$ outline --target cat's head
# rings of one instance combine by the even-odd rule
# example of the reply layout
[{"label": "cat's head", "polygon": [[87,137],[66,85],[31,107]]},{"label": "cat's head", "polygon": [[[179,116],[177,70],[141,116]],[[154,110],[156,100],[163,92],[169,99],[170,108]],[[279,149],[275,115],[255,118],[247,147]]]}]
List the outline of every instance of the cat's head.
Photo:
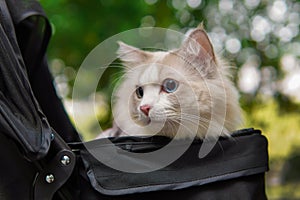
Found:
[{"label": "cat's head", "polygon": [[[180,48],[172,51],[161,51],[151,52],[142,50],[125,44],[120,41],[119,46],[118,55],[126,68],[124,78],[119,88],[116,92],[116,99],[114,111],[115,120],[117,124],[126,134],[133,135],[148,135],[159,134],[174,137],[180,129],[181,131],[181,137],[194,137],[196,133],[198,137],[203,138],[210,126],[216,131],[221,130],[225,133],[234,129],[240,118],[240,114],[236,91],[227,77],[227,69],[220,62],[215,55],[212,45],[205,31],[201,28],[196,28],[182,44]],[[229,118],[236,118],[229,122]]]}]

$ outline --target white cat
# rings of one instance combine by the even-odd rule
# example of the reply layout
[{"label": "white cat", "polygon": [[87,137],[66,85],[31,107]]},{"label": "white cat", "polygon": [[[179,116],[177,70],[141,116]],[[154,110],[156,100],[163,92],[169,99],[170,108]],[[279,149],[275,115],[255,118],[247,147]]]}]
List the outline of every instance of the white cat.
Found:
[{"label": "white cat", "polygon": [[170,137],[183,138],[196,138],[212,137],[227,136],[241,124],[241,111],[238,100],[238,93],[230,79],[230,67],[214,53],[213,47],[204,29],[200,26],[191,32],[180,48],[166,52],[161,51],[153,52],[145,51],[119,42],[118,56],[126,67],[123,81],[115,93],[115,102],[113,111],[114,115],[114,128],[106,131],[100,137],[123,135],[162,135]]}]

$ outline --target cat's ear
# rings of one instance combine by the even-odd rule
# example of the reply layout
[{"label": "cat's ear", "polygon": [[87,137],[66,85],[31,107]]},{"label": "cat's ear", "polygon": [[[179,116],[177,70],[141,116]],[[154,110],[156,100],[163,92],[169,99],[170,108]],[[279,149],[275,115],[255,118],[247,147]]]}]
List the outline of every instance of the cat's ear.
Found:
[{"label": "cat's ear", "polygon": [[119,48],[117,52],[118,58],[119,58],[125,63],[130,66],[132,65],[136,65],[148,59],[150,55],[149,53],[137,48],[126,44],[120,41],[117,43],[119,44]]},{"label": "cat's ear", "polygon": [[188,37],[184,42],[181,48],[187,54],[191,54],[195,56],[200,59],[208,59],[215,62],[216,60],[213,47],[206,32],[203,28],[203,26],[201,23],[197,28],[190,33]]}]

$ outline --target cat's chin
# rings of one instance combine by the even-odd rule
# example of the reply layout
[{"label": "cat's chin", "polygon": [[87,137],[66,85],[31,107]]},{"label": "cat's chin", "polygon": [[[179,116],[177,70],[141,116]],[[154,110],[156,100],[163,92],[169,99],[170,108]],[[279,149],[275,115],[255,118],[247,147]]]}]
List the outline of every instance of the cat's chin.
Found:
[{"label": "cat's chin", "polygon": [[143,120],[135,123],[137,123],[137,124],[144,127],[153,125],[162,124],[162,125],[165,124],[165,120],[160,119],[156,119],[148,118]]},{"label": "cat's chin", "polygon": [[151,119],[148,117],[142,117],[141,119],[141,117],[138,119],[134,119],[134,122],[138,125],[143,127],[149,125],[151,123]]},{"label": "cat's chin", "polygon": [[167,120],[165,117],[140,117],[139,119],[135,121],[138,125],[145,126],[147,126],[153,124],[165,124]]}]

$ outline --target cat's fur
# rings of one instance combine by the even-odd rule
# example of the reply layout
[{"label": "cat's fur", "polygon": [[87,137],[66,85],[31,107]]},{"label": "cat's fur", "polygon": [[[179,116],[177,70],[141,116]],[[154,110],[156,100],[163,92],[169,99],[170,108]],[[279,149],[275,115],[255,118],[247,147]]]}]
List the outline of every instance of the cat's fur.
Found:
[{"label": "cat's fur", "polygon": [[[199,27],[190,33],[189,37],[185,40],[180,48],[167,52],[162,51],[152,52],[142,50],[125,44],[121,42],[119,44],[118,56],[126,67],[123,81],[115,93],[115,103],[113,111],[114,112],[115,124],[121,131],[123,135],[162,135],[170,137],[183,138],[192,138],[195,136],[202,139],[206,136],[210,137],[227,136],[241,124],[241,112],[238,100],[238,93],[230,79],[230,66],[217,56],[209,39],[206,33],[202,27]],[[178,84],[176,91],[169,93],[165,91],[162,85],[165,79],[174,79]],[[143,96],[138,96],[136,91],[138,87],[142,87]],[[147,104],[148,108],[147,113],[140,107]]]}]

